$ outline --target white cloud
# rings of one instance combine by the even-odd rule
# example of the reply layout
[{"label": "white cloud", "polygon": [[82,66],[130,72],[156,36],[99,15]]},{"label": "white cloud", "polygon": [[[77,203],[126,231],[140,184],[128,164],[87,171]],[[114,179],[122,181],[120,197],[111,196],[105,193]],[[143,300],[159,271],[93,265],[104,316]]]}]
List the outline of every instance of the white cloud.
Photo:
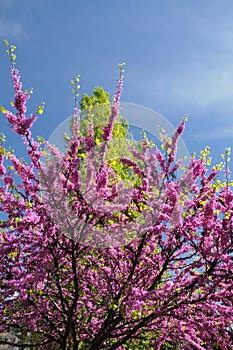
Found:
[{"label": "white cloud", "polygon": [[16,4],[16,0],[0,0],[0,7],[1,11],[0,18],[0,33],[1,37],[8,39],[8,38],[13,37],[21,36],[24,32],[22,23],[11,13],[12,9],[12,7]]},{"label": "white cloud", "polygon": [[172,72],[172,71],[164,73],[160,71],[160,76],[157,74],[151,74],[140,85],[141,90],[148,91],[148,85],[150,88],[153,100],[155,96],[163,103],[167,103],[184,107],[188,112],[195,108],[206,107],[223,106],[233,108],[233,63],[227,67],[218,66],[207,69],[200,63],[196,63],[194,64],[187,65],[181,70]]},{"label": "white cloud", "polygon": [[186,103],[193,105],[206,106],[217,103],[232,100],[233,94],[233,64],[223,67],[222,63],[211,68],[206,68],[202,62],[195,62],[194,64],[188,65],[180,73],[180,75],[171,76],[171,80],[168,84],[168,90],[174,99]]},{"label": "white cloud", "polygon": [[[194,18],[190,17],[190,22],[194,25],[188,29],[187,38],[184,34],[184,42],[182,47],[182,42],[179,38],[174,36],[174,42],[169,42],[169,60],[160,61],[160,64],[151,71],[147,70],[142,83],[142,89],[148,90],[148,85],[154,96],[155,95],[163,101],[167,101],[193,109],[194,106],[203,107],[226,104],[233,110],[233,25],[228,21],[225,23],[220,22],[222,26],[216,24],[214,20],[205,16],[202,19],[193,14]],[[188,36],[192,31],[193,35]]]},{"label": "white cloud", "polygon": [[194,139],[201,139],[212,140],[229,139],[229,138],[233,139],[233,125],[228,126],[230,127],[224,127],[203,132],[203,133],[197,134],[192,138]]},{"label": "white cloud", "polygon": [[[23,34],[23,27],[21,23],[17,21],[11,21],[6,19],[0,18],[0,32],[2,37],[7,38],[11,37],[15,37],[19,36]],[[1,0],[0,1],[1,3]]]}]

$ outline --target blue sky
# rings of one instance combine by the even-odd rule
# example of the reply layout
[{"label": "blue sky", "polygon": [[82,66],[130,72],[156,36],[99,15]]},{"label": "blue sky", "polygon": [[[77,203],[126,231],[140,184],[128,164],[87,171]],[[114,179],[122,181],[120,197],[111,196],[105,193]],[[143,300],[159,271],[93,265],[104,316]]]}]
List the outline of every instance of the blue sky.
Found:
[{"label": "blue sky", "polygon": [[[17,65],[22,75],[25,89],[33,86],[35,90],[30,103],[32,112],[41,101],[46,101],[45,114],[40,117],[33,130],[35,134],[48,138],[57,126],[71,114],[73,101],[71,91],[70,80],[77,74],[81,75],[81,92],[91,93],[94,86],[101,85],[113,95],[118,76],[117,63],[126,61],[125,89],[122,97],[122,101],[140,104],[159,112],[173,125],[177,125],[184,114],[190,115],[184,136],[184,140],[190,152],[197,152],[206,145],[210,145],[215,162],[220,161],[220,155],[226,147],[232,147],[233,132],[233,2],[229,0],[122,0],[118,1],[108,0],[60,0],[56,1],[42,0],[0,0],[0,35],[16,45],[18,58]],[[6,105],[13,98],[9,75],[9,63],[2,44],[0,54],[0,104]],[[1,129],[6,132],[5,121],[1,118]],[[19,147],[10,133],[9,135],[16,148]]]}]

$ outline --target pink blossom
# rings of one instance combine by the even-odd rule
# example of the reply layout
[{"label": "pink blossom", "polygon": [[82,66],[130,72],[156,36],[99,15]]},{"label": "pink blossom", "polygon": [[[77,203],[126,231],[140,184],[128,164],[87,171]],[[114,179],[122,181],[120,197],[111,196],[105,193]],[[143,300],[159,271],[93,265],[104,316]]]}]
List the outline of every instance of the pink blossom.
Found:
[{"label": "pink blossom", "polygon": [[[12,77],[15,94],[16,115],[6,111],[5,116],[15,132],[19,134],[31,160],[31,165],[23,164],[16,155],[9,155],[8,160],[12,166],[7,174],[4,165],[4,155],[7,151],[2,147],[0,158],[0,173],[2,177],[0,192],[2,217],[0,223],[0,331],[6,331],[10,322],[12,328],[25,334],[29,332],[36,336],[36,347],[42,350],[82,346],[92,350],[117,348],[121,349],[143,347],[139,343],[139,337],[150,339],[150,348],[160,349],[168,342],[181,349],[212,349],[215,343],[222,349],[232,349],[232,334],[233,314],[232,299],[233,281],[232,276],[233,266],[232,253],[233,249],[232,230],[233,196],[230,182],[219,191],[212,183],[217,173],[214,169],[209,173],[204,160],[192,157],[181,178],[170,178],[182,162],[172,164],[175,159],[178,138],[184,129],[184,122],[180,123],[172,140],[172,149],[170,156],[157,148],[147,156],[145,143],[142,152],[131,149],[134,160],[124,157],[120,161],[132,169],[138,180],[129,184],[104,162],[104,154],[100,162],[94,145],[93,127],[89,129],[85,139],[79,134],[78,115],[65,156],[46,142],[52,156],[46,168],[40,161],[42,153],[38,144],[32,137],[30,130],[36,116],[26,117],[26,103],[28,99],[22,91],[22,84],[17,70],[12,67]],[[121,76],[108,122],[104,129],[104,151],[110,138],[118,112],[123,82]],[[86,168],[84,177],[79,152],[85,152]]]}]

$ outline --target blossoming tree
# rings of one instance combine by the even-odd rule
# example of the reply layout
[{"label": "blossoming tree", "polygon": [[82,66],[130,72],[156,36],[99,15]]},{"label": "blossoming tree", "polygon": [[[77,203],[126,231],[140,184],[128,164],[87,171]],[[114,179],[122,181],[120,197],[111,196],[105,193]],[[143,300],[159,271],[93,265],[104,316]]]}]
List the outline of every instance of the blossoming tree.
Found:
[{"label": "blossoming tree", "polygon": [[[16,113],[0,108],[14,131],[22,137],[31,164],[22,163],[1,141],[0,156],[0,209],[3,214],[0,225],[0,332],[11,329],[19,335],[21,348],[90,350],[107,349],[232,349],[233,343],[233,254],[233,200],[232,185],[227,172],[224,180],[218,179],[219,165],[208,170],[206,164],[207,150],[198,158],[192,156],[179,179],[176,174],[183,160],[176,160],[177,141],[184,128],[183,120],[171,139],[164,137],[162,151],[157,148],[150,148],[148,140],[143,138],[140,149],[129,147],[132,157],[121,157],[120,161],[133,179],[131,186],[119,177],[107,156],[115,122],[118,116],[123,82],[121,73],[108,120],[101,135],[101,141],[97,146],[94,134],[94,125],[90,124],[87,135],[80,132],[79,113],[75,104],[74,118],[71,134],[65,154],[46,143],[52,155],[46,167],[42,162],[43,154],[40,143],[33,138],[30,129],[37,118],[35,114],[26,117],[26,105],[30,95],[23,91],[18,70],[12,63],[11,72],[15,94],[14,105]],[[9,55],[14,60],[14,48],[6,42]],[[83,159],[81,153],[85,153],[85,171],[79,169]],[[10,343],[1,339],[0,343]]]}]

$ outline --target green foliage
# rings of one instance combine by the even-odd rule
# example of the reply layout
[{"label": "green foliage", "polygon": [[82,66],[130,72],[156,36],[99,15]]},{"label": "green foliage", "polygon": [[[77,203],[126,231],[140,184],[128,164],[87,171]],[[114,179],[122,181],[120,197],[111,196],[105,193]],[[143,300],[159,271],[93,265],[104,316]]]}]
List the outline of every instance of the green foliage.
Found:
[{"label": "green foliage", "polygon": [[84,93],[80,102],[80,107],[82,111],[87,110],[94,107],[92,106],[95,106],[101,104],[105,104],[109,105],[109,95],[102,87],[98,86],[96,86],[93,90],[92,96],[90,96],[85,93]]},{"label": "green foliage", "polygon": [[[156,335],[156,332],[149,332],[145,335],[146,334],[142,332],[143,335],[140,339],[140,337],[137,339],[130,339],[125,346],[126,349],[129,350],[153,350],[154,348],[154,346],[152,344],[152,339],[155,339]],[[179,346],[177,346],[177,345],[167,341],[162,344],[160,349],[163,350],[179,350]]]},{"label": "green foliage", "polygon": [[[100,148],[103,142],[103,127],[107,125],[111,111],[111,103],[109,99],[109,94],[101,86],[97,86],[93,89],[92,96],[84,93],[79,103],[80,109],[80,132],[83,137],[88,136],[88,128],[92,122],[94,126],[94,137],[95,147]],[[134,140],[134,138],[129,133],[129,126],[125,118],[120,114],[119,114],[113,128],[113,136],[108,144],[108,148],[106,156],[106,160],[108,164],[113,170],[118,177],[118,180],[123,180],[125,184],[128,183],[130,187],[133,181],[136,185],[140,181],[139,177],[129,169],[127,165],[121,163],[120,158],[123,157],[127,157],[133,160],[134,158],[128,148],[129,145],[136,147],[139,151],[140,147],[140,143]],[[86,154],[80,149],[79,154],[83,160],[82,171],[85,171],[86,166],[85,165]],[[70,128],[72,128],[73,118],[70,123]],[[66,134],[65,136],[68,141],[69,139]]]}]

